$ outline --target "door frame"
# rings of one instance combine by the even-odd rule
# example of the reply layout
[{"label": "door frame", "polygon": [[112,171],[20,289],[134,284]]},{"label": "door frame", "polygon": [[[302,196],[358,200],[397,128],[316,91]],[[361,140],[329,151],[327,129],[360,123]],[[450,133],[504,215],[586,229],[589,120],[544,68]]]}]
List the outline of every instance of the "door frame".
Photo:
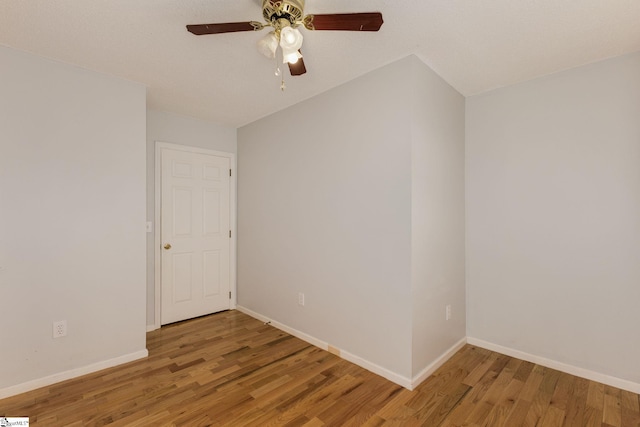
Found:
[{"label": "door frame", "polygon": [[162,272],[161,231],[161,198],[162,190],[161,186],[162,180],[162,149],[168,149],[192,153],[212,155],[229,159],[230,165],[232,171],[229,191],[230,227],[231,231],[229,264],[231,297],[230,302],[230,309],[235,309],[237,304],[236,267],[236,244],[237,240],[236,221],[236,190],[237,186],[236,157],[234,153],[218,151],[196,147],[163,142],[155,140],[155,167],[154,176],[155,180],[154,191],[154,225],[153,230],[154,238],[154,327],[158,330],[161,326],[161,276]]}]

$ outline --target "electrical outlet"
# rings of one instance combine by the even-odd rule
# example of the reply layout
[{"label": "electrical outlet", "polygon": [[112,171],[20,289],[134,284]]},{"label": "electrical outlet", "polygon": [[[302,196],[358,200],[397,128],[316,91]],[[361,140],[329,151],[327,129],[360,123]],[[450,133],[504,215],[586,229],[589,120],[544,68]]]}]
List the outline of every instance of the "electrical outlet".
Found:
[{"label": "electrical outlet", "polygon": [[300,306],[304,306],[305,304],[305,298],[304,293],[299,293],[298,296],[298,303]]},{"label": "electrical outlet", "polygon": [[58,338],[63,337],[67,335],[67,324],[66,320],[61,320],[63,321],[59,321],[53,322],[53,338]]},{"label": "electrical outlet", "polygon": [[446,319],[447,321],[451,319],[452,314],[451,305],[447,305],[446,308]]}]

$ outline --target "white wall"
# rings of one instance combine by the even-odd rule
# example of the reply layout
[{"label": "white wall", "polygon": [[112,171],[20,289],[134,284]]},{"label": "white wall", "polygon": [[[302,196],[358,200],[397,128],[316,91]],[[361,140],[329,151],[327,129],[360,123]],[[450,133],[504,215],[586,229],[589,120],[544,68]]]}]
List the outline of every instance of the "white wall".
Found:
[{"label": "white wall", "polygon": [[[411,376],[411,286],[411,217],[410,118],[403,107],[410,98],[410,87],[401,62],[383,68],[280,112],[238,129],[238,304],[407,378]],[[296,302],[299,291],[306,295],[306,304],[303,308]]]},{"label": "white wall", "polygon": [[568,71],[467,99],[466,150],[468,335],[474,338],[594,372],[640,383],[640,341],[638,337],[640,289],[640,54],[636,53]]},{"label": "white wall", "polygon": [[[10,393],[26,384],[37,385],[64,372],[144,356],[145,350],[145,87],[7,48],[0,47],[0,233],[0,285],[2,362],[0,366],[0,395]],[[52,336],[52,321],[68,320],[68,336],[54,340]]]},{"label": "white wall", "polygon": [[[197,119],[160,111],[148,110],[147,117],[147,221],[154,222],[155,214],[155,141],[165,142],[232,153],[237,153],[237,129]],[[150,232],[147,236],[147,321],[148,329],[153,329],[155,324],[154,314],[155,310],[155,255],[154,234]]]},{"label": "white wall", "polygon": [[[239,305],[347,352],[351,360],[359,360],[408,387],[416,376],[465,337],[464,234],[464,98],[412,55],[305,102],[239,129],[239,243],[238,267]],[[457,316],[445,322],[444,307],[451,303]],[[297,305],[297,292],[306,294],[306,306]]]},{"label": "white wall", "polygon": [[[465,273],[464,129],[465,99],[424,64],[414,57],[411,66],[406,68],[413,73],[412,86],[413,100],[412,111],[412,194],[411,231],[412,243],[412,298],[413,328],[412,363],[413,377],[417,376],[433,362],[466,336]],[[451,304],[452,312],[451,320],[446,320],[444,308]]]}]

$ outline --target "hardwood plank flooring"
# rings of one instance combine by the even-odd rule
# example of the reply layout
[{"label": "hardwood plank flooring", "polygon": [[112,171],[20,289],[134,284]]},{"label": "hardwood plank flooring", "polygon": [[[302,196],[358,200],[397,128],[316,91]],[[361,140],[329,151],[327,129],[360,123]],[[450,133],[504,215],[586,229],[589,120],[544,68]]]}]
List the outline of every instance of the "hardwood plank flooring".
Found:
[{"label": "hardwood plank flooring", "polygon": [[149,358],[8,398],[0,401],[0,416],[28,416],[32,426],[308,426],[557,426],[640,427],[640,400],[638,395],[469,345],[465,346],[416,390],[410,391],[237,311],[229,311],[168,326],[148,334]]}]

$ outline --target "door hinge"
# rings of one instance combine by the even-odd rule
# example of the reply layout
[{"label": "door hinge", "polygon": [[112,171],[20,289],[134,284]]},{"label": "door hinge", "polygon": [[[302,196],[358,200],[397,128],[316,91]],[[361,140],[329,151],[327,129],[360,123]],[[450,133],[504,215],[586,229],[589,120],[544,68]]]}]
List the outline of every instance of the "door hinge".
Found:
[{"label": "door hinge", "polygon": [[229,230],[229,238],[231,238],[232,237],[231,230]]},{"label": "door hinge", "polygon": [[231,299],[231,295],[232,295],[230,290],[229,293],[229,299]]},{"label": "door hinge", "polygon": [[229,173],[230,178],[232,175],[232,171],[230,168]]}]

